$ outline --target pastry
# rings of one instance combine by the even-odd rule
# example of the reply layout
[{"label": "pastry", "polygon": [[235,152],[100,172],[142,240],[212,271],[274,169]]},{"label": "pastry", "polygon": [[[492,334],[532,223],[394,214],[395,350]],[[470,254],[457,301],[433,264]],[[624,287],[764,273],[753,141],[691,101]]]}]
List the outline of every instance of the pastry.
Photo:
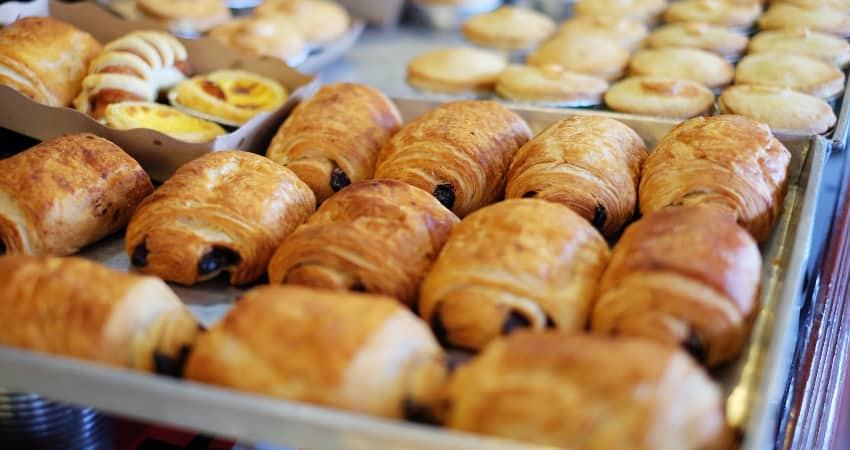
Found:
[{"label": "pastry", "polygon": [[628,62],[629,52],[615,41],[597,36],[568,35],[560,36],[545,43],[527,57],[527,64],[540,66],[550,64],[558,65],[568,70],[595,76],[608,80],[612,80],[620,77]]},{"label": "pastry", "polygon": [[315,210],[315,199],[310,189],[289,170],[261,156],[241,151],[216,151],[200,157],[182,166],[161,186],[143,201],[130,220],[125,237],[126,251],[134,268],[143,273],[154,274],[166,280],[188,285],[213,278],[223,272],[229,272],[230,283],[236,285],[250,283],[261,276],[279,243]]},{"label": "pastry", "polygon": [[643,23],[629,18],[612,16],[591,16],[572,17],[561,24],[557,32],[557,37],[574,36],[594,36],[615,41],[627,49],[635,49],[648,34],[647,26]]},{"label": "pastry", "polygon": [[844,88],[845,78],[843,72],[834,65],[812,57],[796,54],[767,52],[748,55],[741,59],[736,68],[735,75],[735,84],[764,85],[791,89],[804,93],[827,99],[840,94]]},{"label": "pastry", "polygon": [[788,131],[809,134],[823,134],[834,126],[837,119],[831,106],[822,99],[785,88],[764,86],[736,85],[726,89],[718,99],[718,104],[721,113],[742,115],[769,126],[775,131]]},{"label": "pastry", "polygon": [[791,4],[806,9],[831,8],[839,10],[847,10],[850,6],[850,0],[773,0],[773,3],[780,3]]},{"label": "pastry", "polygon": [[131,32],[107,44],[102,52],[89,66],[88,74],[83,81],[82,90],[74,101],[75,108],[98,119],[102,118],[108,105],[125,101],[153,101],[157,98],[159,91],[172,87],[189,75],[190,71],[186,50],[182,43],[167,32],[155,30],[144,30]]},{"label": "pastry", "polygon": [[232,16],[225,0],[136,0],[136,7],[146,18],[163,22],[171,29],[195,33],[201,33],[229,20]]},{"label": "pastry", "polygon": [[477,15],[463,24],[462,31],[465,38],[478,45],[505,50],[516,50],[530,48],[538,45],[554,33],[556,29],[555,22],[546,15],[527,9],[510,6],[503,6],[492,12]]},{"label": "pastry", "polygon": [[727,59],[736,59],[747,49],[748,37],[742,33],[719,26],[700,23],[680,23],[662,26],[652,32],[646,40],[646,46],[652,48],[682,47],[695,48],[715,53]]},{"label": "pastry", "polygon": [[459,368],[450,379],[445,395],[448,406],[446,427],[457,430],[491,435],[528,443],[571,449],[700,450],[729,448],[731,434],[725,426],[724,397],[721,389],[685,352],[647,340],[630,338],[615,339],[607,337],[556,332],[536,333],[520,331],[492,343],[470,363]]},{"label": "pastry", "polygon": [[341,38],[348,30],[351,20],[345,9],[334,1],[324,0],[264,0],[255,10],[256,16],[274,18],[283,17],[290,20],[294,29],[301,33],[309,43],[320,45],[325,45]]},{"label": "pastry", "polygon": [[645,144],[635,131],[618,121],[600,116],[571,116],[557,122],[532,139],[517,152],[511,165],[507,180],[506,198],[535,198],[565,204],[608,237],[614,237],[628,220],[633,217],[637,201],[637,188],[640,176],[641,166],[647,155]]},{"label": "pastry", "polygon": [[560,66],[554,65],[533,66],[523,65],[511,65],[501,74],[497,80],[495,89],[498,94],[505,98],[514,100],[548,104],[571,106],[578,106],[595,105],[601,103],[603,94],[608,88],[608,81],[592,76],[565,70]]},{"label": "pastry", "polygon": [[436,258],[457,218],[425,191],[394,180],[378,180],[353,183],[325,201],[314,215],[283,242],[275,253],[269,265],[269,279],[272,284],[285,283],[339,291],[359,291],[391,296],[408,305],[414,305],[420,283]]},{"label": "pastry", "polygon": [[68,106],[80,91],[80,86],[89,64],[101,51],[101,44],[87,33],[67,23],[47,17],[31,17],[17,20],[10,25],[0,28],[0,85],[8,86],[37,102],[55,107]]},{"label": "pastry", "polygon": [[477,101],[472,100],[447,103],[421,116],[404,126],[380,152],[374,177],[400,180],[432,193],[441,203],[461,217],[501,198],[504,190],[505,179],[511,160],[518,149],[531,138],[531,130],[522,118],[498,103],[491,101]]},{"label": "pastry", "polygon": [[407,66],[407,82],[413,87],[426,91],[455,94],[464,93],[486,93],[492,91],[497,78],[507,65],[505,57],[488,51],[465,47],[454,47],[428,51],[412,59]]},{"label": "pastry", "polygon": [[700,115],[708,115],[713,111],[715,97],[712,91],[698,82],[664,77],[647,76],[643,77],[630,77],[616,83],[605,93],[605,104],[614,111],[643,115],[684,119]]},{"label": "pastry", "polygon": [[88,133],[61,136],[41,143],[21,153],[0,161],[0,253],[61,256],[73,254],[83,247],[116,232],[125,226],[135,208],[153,189],[150,178],[138,163],[113,143]]},{"label": "pastry", "polygon": [[669,23],[683,23],[700,22],[723,27],[745,29],[751,27],[762,13],[762,6],[760,0],[682,0],[684,1],[673,2],[664,14],[665,21]]},{"label": "pastry", "polygon": [[211,29],[208,36],[234,49],[251,55],[264,56],[280,59],[292,65],[297,65],[307,56],[308,46],[302,34],[296,30],[292,21],[284,17],[265,18],[259,17],[241,17]]},{"label": "pastry", "polygon": [[577,16],[587,16],[624,17],[646,23],[655,23],[660,15],[668,6],[666,0],[579,0],[574,7]]},{"label": "pastry", "polygon": [[248,292],[220,322],[199,338],[186,364],[186,378],[193,380],[296,401],[300,401],[392,418],[399,418],[435,403],[446,374],[445,356],[426,324],[392,298],[372,295],[326,292],[291,286],[264,286]]},{"label": "pastry", "polygon": [[188,115],[172,107],[151,102],[126,101],[107,105],[102,121],[109,127],[120,130],[127,130],[140,128],[155,130],[185,142],[198,143],[208,142],[227,133],[222,127],[210,121]]},{"label": "pastry", "polygon": [[629,63],[630,74],[634,76],[647,76],[671,78],[696,81],[705,85],[710,88],[716,88],[726,86],[732,81],[734,74],[734,68],[727,60],[714,53],[692,48],[663,48],[644,50],[634,55]]},{"label": "pastry", "polygon": [[187,111],[212,120],[239,127],[259,113],[276,110],[284,104],[288,94],[285,88],[275,80],[242,70],[218,70],[180,83],[175,87],[172,102]]},{"label": "pastry", "polygon": [[812,31],[804,28],[784,29],[760,32],[750,40],[749,53],[763,53],[767,52],[793,54],[800,54],[816,58],[831,63],[840,68],[846,67],[850,61],[850,44],[844,39],[829,34]]},{"label": "pastry", "polygon": [[599,279],[609,258],[608,245],[599,233],[586,221],[565,206],[537,199],[510,199],[483,208],[469,215],[454,228],[439,257],[421,286],[418,309],[424,320],[431,324],[437,336],[450,345],[476,350],[500,335],[510,333],[519,328],[528,328],[540,331],[550,327],[570,331],[580,331],[585,328]]},{"label": "pastry", "polygon": [[759,18],[758,25],[763,30],[768,30],[792,28],[807,28],[811,30],[827,33],[843,37],[850,37],[850,13],[845,9],[836,9],[825,7],[814,9],[808,9],[790,4],[778,3],[771,6],[766,13]]},{"label": "pastry", "polygon": [[771,133],[767,126],[741,116],[721,115],[694,118],[680,124],[667,133],[656,146],[644,164],[639,190],[639,205],[641,213],[645,215],[669,206],[702,206],[715,208],[729,213],[760,242],[768,238],[781,212],[787,185],[791,154]]},{"label": "pastry", "polygon": [[85,259],[11,255],[0,257],[0,329],[0,345],[87,360],[108,365],[180,377],[187,353],[201,330],[200,325],[169,287],[159,279],[114,271]]},{"label": "pastry", "polygon": [[633,336],[653,339],[665,344],[681,346],[699,361],[712,367],[735,358],[747,342],[751,325],[757,311],[762,261],[758,245],[746,231],[737,225],[734,217],[721,210],[697,207],[671,207],[650,213],[628,227],[614,248],[611,260],[603,276],[592,318],[591,331],[619,336]]},{"label": "pastry", "polygon": [[278,130],[266,153],[269,158],[288,167],[312,189],[320,203],[350,183],[372,178],[378,153],[382,147],[400,127],[402,122],[401,116],[393,102],[377,90],[361,84],[349,83],[337,83],[321,87],[312,99],[300,103]]}]

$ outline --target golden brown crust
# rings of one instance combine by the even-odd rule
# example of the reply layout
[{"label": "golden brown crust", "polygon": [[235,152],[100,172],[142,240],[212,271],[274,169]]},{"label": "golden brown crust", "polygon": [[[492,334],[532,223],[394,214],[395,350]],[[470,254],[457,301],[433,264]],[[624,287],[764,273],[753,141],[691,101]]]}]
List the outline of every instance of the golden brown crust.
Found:
[{"label": "golden brown crust", "polygon": [[709,115],[713,112],[715,96],[709,88],[695,81],[672,78],[652,76],[636,76],[626,78],[614,84],[605,94],[605,103],[611,110],[636,114],[685,119],[699,115]]},{"label": "golden brown crust", "polygon": [[616,41],[606,38],[593,35],[564,35],[548,41],[536,49],[527,59],[528,64],[536,66],[550,64],[559,65],[566,69],[599,77],[610,81],[621,76],[628,62],[629,52]]},{"label": "golden brown crust", "polygon": [[230,272],[230,283],[238,285],[254,281],[262,275],[274,251],[283,239],[307,218],[315,210],[315,198],[308,186],[289,170],[261,156],[241,151],[220,151],[207,154],[184,165],[140,205],[127,227],[126,250],[137,270],[159,276],[163,279],[189,285],[212,278],[224,271]]},{"label": "golden brown crust", "polygon": [[380,152],[374,178],[396,179],[418,187],[437,196],[441,202],[461,217],[502,197],[508,167],[516,151],[531,138],[531,131],[523,119],[500,104],[492,101],[474,101],[470,100],[447,103],[421,116],[404,126]]},{"label": "golden brown crust", "polygon": [[445,242],[451,229],[458,221],[457,217],[444,207],[431,194],[395,180],[359,181],[345,188],[324,202],[315,214],[284,241],[277,250],[269,265],[269,279],[271,283],[287,283],[341,291],[356,290],[391,296],[409,305],[415,302],[419,285]]},{"label": "golden brown crust", "polygon": [[777,3],[771,5],[767,12],[758,19],[758,27],[763,30],[769,30],[804,27],[813,30],[844,37],[850,36],[850,15],[843,9],[834,9],[828,6],[808,8],[786,3]]},{"label": "golden brown crust", "polygon": [[328,44],[342,37],[347,31],[351,21],[346,9],[334,1],[322,0],[265,0],[255,9],[255,13],[258,17],[277,18],[284,18],[291,21],[293,27],[306,38],[308,42],[321,45]]},{"label": "golden brown crust", "polygon": [[[426,371],[432,384],[439,385],[445,375],[444,354],[425,324],[395,300],[382,296],[329,292],[289,286],[264,286],[248,292],[222,321],[199,339],[187,363],[186,376],[190,379],[293,400],[313,403],[393,418],[403,417],[405,404],[412,401],[430,403],[430,398],[417,395],[419,372]],[[432,395],[440,392],[436,389],[429,389]]]},{"label": "golden brown crust", "polygon": [[447,388],[447,399],[450,404],[446,425],[457,430],[494,435],[519,441],[565,448],[658,450],[707,449],[727,448],[729,436],[724,423],[722,392],[693,360],[681,351],[646,340],[625,338],[621,339],[557,332],[536,333],[520,331],[492,343],[472,362],[458,369],[452,377]]},{"label": "golden brown crust", "polygon": [[563,22],[556,33],[558,38],[567,36],[590,35],[614,40],[627,49],[635,49],[648,34],[648,29],[646,25],[639,21],[625,17],[611,16],[600,16],[593,15],[573,17]]},{"label": "golden brown crust", "polygon": [[837,119],[831,106],[822,99],[785,88],[764,86],[736,85],[728,88],[718,97],[718,107],[721,113],[742,115],[770,126],[773,131],[777,130],[811,134],[817,134],[824,133],[834,126]]},{"label": "golden brown crust", "polygon": [[89,64],[102,50],[101,44],[89,34],[67,23],[47,17],[31,17],[18,20],[11,25],[0,28],[0,83],[10,86],[36,101],[51,106],[68,106],[79,92]]},{"label": "golden brown crust", "polygon": [[667,8],[668,4],[666,0],[580,0],[575,6],[575,12],[577,16],[587,16],[624,17],[650,24],[656,22],[661,13]]},{"label": "golden brown crust", "polygon": [[672,3],[663,16],[667,23],[684,23],[701,22],[726,27],[744,29],[753,25],[762,12],[762,6],[760,0],[686,0]]},{"label": "golden brown crust", "polygon": [[674,207],[657,210],[629,226],[615,247],[601,284],[600,295],[593,312],[592,329],[596,332],[647,337],[667,344],[682,345],[698,359],[712,367],[730,360],[738,354],[747,341],[751,324],[757,310],[761,267],[761,257],[757,243],[728,213],[711,208],[693,207]]},{"label": "golden brown crust", "polygon": [[786,189],[791,154],[771,133],[768,127],[741,116],[721,115],[719,116],[694,118],[675,127],[659,142],[644,164],[639,191],[639,206],[642,213],[647,214],[672,205],[713,207],[728,212],[759,241],[767,240],[781,212]]},{"label": "golden brown crust", "polygon": [[486,50],[466,47],[455,47],[432,50],[419,55],[412,59],[407,66],[407,82],[415,88],[431,92],[454,93],[487,93],[492,91],[497,78],[507,65],[506,59],[502,56]]},{"label": "golden brown crust", "polygon": [[322,87],[312,99],[300,103],[278,130],[266,153],[269,158],[286,166],[298,175],[314,192],[319,204],[349,183],[372,178],[379,151],[402,125],[401,116],[393,102],[377,90],[361,84],[351,83],[337,83]]},{"label": "golden brown crust", "polygon": [[62,136],[44,142],[12,157],[0,161],[0,240],[5,250],[0,252],[62,256],[74,253],[84,246],[95,242],[123,228],[137,206],[153,189],[150,178],[138,163],[113,143],[91,134],[83,133]]},{"label": "golden brown crust", "polygon": [[735,84],[759,85],[793,89],[799,92],[823,98],[830,98],[839,94],[844,89],[845,79],[844,73],[839,69],[831,64],[809,56],[798,54],[791,54],[780,52],[753,53],[745,57],[738,63],[735,73]]},{"label": "golden brown crust", "polygon": [[267,56],[287,61],[298,61],[308,50],[308,44],[301,33],[295,29],[294,25],[288,17],[242,17],[229,21],[210,30],[208,36],[222,43],[239,51],[254,55]]},{"label": "golden brown crust", "polygon": [[440,331],[447,343],[466,348],[479,349],[498,336],[522,327],[540,330],[551,327],[572,331],[581,331],[585,327],[598,282],[609,256],[608,244],[591,225],[565,206],[537,199],[511,199],[491,205],[471,214],[455,227],[420,290],[419,310],[422,317]]},{"label": "golden brown crust", "polygon": [[703,84],[710,88],[722,87],[729,84],[735,74],[734,67],[725,59],[714,53],[694,48],[669,47],[657,49],[646,49],[634,55],[629,62],[630,75],[662,77],[695,81]]},{"label": "golden brown crust", "polygon": [[0,344],[150,372],[156,370],[172,375],[179,374],[181,360],[200,331],[199,325],[168,286],[159,279],[113,271],[86,260],[75,258],[36,257],[17,255],[0,257],[0,320],[4,325],[0,329]]},{"label": "golden brown crust", "polygon": [[726,58],[737,58],[746,50],[748,42],[747,35],[721,26],[690,22],[686,23],[670,24],[655,29],[646,39],[646,46],[652,48],[683,47],[695,48],[715,53]]},{"label": "golden brown crust", "polygon": [[502,72],[497,81],[495,89],[501,96],[510,99],[522,101],[557,104],[596,104],[601,103],[602,96],[608,88],[608,83],[604,79],[571,71],[566,71],[562,67],[555,65],[532,66],[526,65],[511,65]]},{"label": "golden brown crust", "polygon": [[463,35],[472,42],[487,47],[508,50],[524,49],[534,47],[554,33],[556,29],[555,22],[545,15],[528,9],[510,6],[503,6],[491,12],[477,15],[465,22],[462,28]]},{"label": "golden brown crust", "polygon": [[637,188],[640,176],[641,166],[647,155],[645,145],[636,132],[620,122],[608,118],[589,116],[572,116],[555,123],[530,141],[517,152],[511,165],[507,181],[506,198],[532,197],[564,204],[589,222],[607,236],[614,236],[634,214],[637,201]]},{"label": "golden brown crust", "polygon": [[763,31],[754,36],[750,41],[748,51],[752,53],[779,52],[801,54],[817,58],[833,64],[838,67],[846,67],[850,61],[850,43],[840,37],[824,33],[809,30],[805,28],[786,29]]}]

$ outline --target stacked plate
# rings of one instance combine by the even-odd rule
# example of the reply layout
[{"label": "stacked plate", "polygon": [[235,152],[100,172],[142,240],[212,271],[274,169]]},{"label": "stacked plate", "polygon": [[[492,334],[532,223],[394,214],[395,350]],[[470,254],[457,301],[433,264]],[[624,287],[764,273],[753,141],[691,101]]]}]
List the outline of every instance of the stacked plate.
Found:
[{"label": "stacked plate", "polygon": [[34,394],[26,394],[10,393],[0,389],[0,448],[8,450],[30,449],[107,450],[114,448],[114,430],[110,419],[89,408],[83,408],[47,401]]}]

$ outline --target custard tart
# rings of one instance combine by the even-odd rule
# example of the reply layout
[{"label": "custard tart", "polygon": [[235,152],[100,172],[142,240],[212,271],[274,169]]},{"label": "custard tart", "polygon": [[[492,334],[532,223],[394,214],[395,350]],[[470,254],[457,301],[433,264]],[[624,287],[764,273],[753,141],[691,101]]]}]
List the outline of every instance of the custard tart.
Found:
[{"label": "custard tart", "polygon": [[208,74],[194,77],[179,84],[170,92],[169,99],[174,106],[189,114],[226,125],[239,126],[247,122],[259,113],[276,110],[285,102],[288,96],[287,90],[275,80],[246,71],[234,70],[220,70]]},{"label": "custard tart", "polygon": [[120,130],[126,130],[140,128],[152,129],[186,142],[197,143],[207,142],[227,132],[216,123],[188,115],[172,107],[150,102],[132,102],[113,103],[107,106],[103,120],[107,126]]}]

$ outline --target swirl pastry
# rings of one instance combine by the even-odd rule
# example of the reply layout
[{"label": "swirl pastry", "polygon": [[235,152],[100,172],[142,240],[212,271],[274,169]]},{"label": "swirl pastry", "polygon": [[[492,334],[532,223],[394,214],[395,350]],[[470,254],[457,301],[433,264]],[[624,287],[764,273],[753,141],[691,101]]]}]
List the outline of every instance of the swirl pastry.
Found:
[{"label": "swirl pastry", "polygon": [[372,295],[327,292],[289,286],[263,286],[247,293],[222,321],[198,339],[186,365],[186,378],[194,380],[262,394],[392,418],[400,418],[427,407],[436,402],[446,371],[443,352],[426,325],[408,310],[391,298]]},{"label": "swirl pastry", "polygon": [[767,240],[781,211],[786,188],[791,154],[772,134],[768,127],[741,116],[721,115],[710,117],[698,117],[679,124],[663,137],[645,162],[639,189],[639,208],[644,215],[672,205],[713,207],[728,212],[759,241]]},{"label": "swirl pastry", "polygon": [[667,344],[683,346],[698,360],[712,366],[731,360],[738,354],[748,338],[751,324],[757,310],[761,268],[761,257],[757,243],[745,230],[737,225],[733,217],[720,210],[697,207],[671,207],[651,213],[629,226],[614,248],[611,261],[601,281],[600,293],[592,314],[592,330],[603,334],[639,336],[654,339]]},{"label": "swirl pastry", "polygon": [[334,1],[324,0],[265,0],[255,9],[255,14],[260,17],[278,18],[282,17],[290,20],[295,29],[304,36],[307,41],[313,44],[324,45],[339,39],[347,32],[351,20],[346,10]]},{"label": "swirl pastry", "polygon": [[637,200],[637,189],[642,164],[647,154],[645,144],[635,131],[620,122],[608,118],[593,116],[572,116],[555,123],[523,146],[515,156],[508,173],[506,191],[506,198],[533,197],[564,204],[584,218],[606,236],[612,237],[633,217]]},{"label": "swirl pastry", "polygon": [[166,284],[159,279],[114,271],[84,259],[14,255],[0,257],[0,338],[0,344],[97,362],[103,364],[168,375],[179,376],[190,348],[201,329],[197,321]]},{"label": "swirl pastry", "polygon": [[185,47],[173,36],[166,32],[155,30],[143,30],[129,33],[107,44],[101,54],[93,60],[89,67],[88,74],[83,81],[82,91],[74,101],[75,108],[98,119],[102,118],[106,108],[109,104],[127,101],[155,101],[160,90],[170,88],[190,74],[190,68]]},{"label": "swirl pastry", "polygon": [[492,343],[470,363],[459,368],[450,379],[446,395],[449,406],[446,424],[451,429],[492,435],[536,444],[575,449],[695,450],[729,448],[730,434],[725,425],[722,391],[698,365],[684,352],[643,339],[620,339],[560,332],[518,332]]},{"label": "swirl pastry", "polygon": [[46,141],[12,157],[0,161],[0,254],[11,253],[63,256],[75,253],[82,247],[95,242],[123,228],[137,206],[153,189],[150,179],[140,165],[113,143],[91,134],[72,134]]},{"label": "swirl pastry", "polygon": [[227,133],[222,127],[215,123],[183,113],[175,108],[151,102],[127,101],[108,105],[105,110],[103,121],[109,127],[120,130],[128,130],[142,128],[155,130],[186,142],[197,143],[207,142]]},{"label": "swirl pastry", "polygon": [[526,326],[539,331],[549,327],[573,331],[582,331],[586,324],[599,280],[609,256],[608,245],[596,230],[568,208],[559,204],[535,199],[511,199],[488,206],[471,214],[455,227],[435,264],[421,286],[418,306],[422,317],[431,324],[440,338],[453,345],[471,349],[479,349],[498,336]]},{"label": "swirl pastry", "polygon": [[174,90],[173,103],[192,113],[238,127],[247,122],[259,113],[276,110],[284,104],[288,95],[286,89],[275,80],[242,70],[218,70],[202,76],[197,76],[179,83]]},{"label": "swirl pastry", "polygon": [[308,50],[307,43],[300,32],[295,29],[293,23],[285,18],[278,18],[245,17],[232,20],[213,29],[209,32],[208,36],[234,49],[253,55],[267,56],[280,59],[292,65],[296,65],[302,61]]},{"label": "swirl pastry", "polygon": [[236,285],[250,283],[261,276],[279,243],[315,210],[315,199],[309,188],[287,169],[261,156],[241,151],[220,151],[207,154],[184,165],[157,190],[143,201],[130,221],[126,235],[126,250],[134,267],[144,273],[155,274],[166,280],[189,285],[215,277],[224,270],[230,272],[230,283]]},{"label": "swirl pastry", "polygon": [[171,29],[193,33],[200,33],[227,21],[232,17],[230,11],[225,0],[136,0],[136,7],[142,14],[148,18],[166,23]]},{"label": "swirl pastry", "polygon": [[379,91],[364,85],[352,83],[337,83],[322,87],[313,98],[298,105],[277,132],[266,153],[269,158],[288,167],[310,186],[320,203],[350,183],[372,178],[379,151],[400,127],[402,122],[401,116],[394,103]]},{"label": "swirl pastry", "polygon": [[269,279],[272,284],[286,283],[340,291],[346,290],[367,292],[391,296],[409,305],[415,302],[419,285],[445,242],[451,229],[458,221],[457,217],[426,192],[400,182],[391,180],[356,182],[325,201],[308,221],[283,241],[269,264]]},{"label": "swirl pastry", "polygon": [[8,26],[0,28],[0,84],[9,86],[35,101],[46,105],[60,107],[69,105],[77,95],[89,64],[101,51],[101,44],[89,34],[67,23],[47,17],[31,17],[18,20]]},{"label": "swirl pastry", "polygon": [[386,178],[400,180],[430,192],[445,206],[461,217],[503,197],[505,178],[511,160],[518,149],[531,138],[531,130],[522,118],[498,103],[491,101],[457,101],[445,104],[421,116],[403,127],[382,150],[378,159],[375,178]]}]

